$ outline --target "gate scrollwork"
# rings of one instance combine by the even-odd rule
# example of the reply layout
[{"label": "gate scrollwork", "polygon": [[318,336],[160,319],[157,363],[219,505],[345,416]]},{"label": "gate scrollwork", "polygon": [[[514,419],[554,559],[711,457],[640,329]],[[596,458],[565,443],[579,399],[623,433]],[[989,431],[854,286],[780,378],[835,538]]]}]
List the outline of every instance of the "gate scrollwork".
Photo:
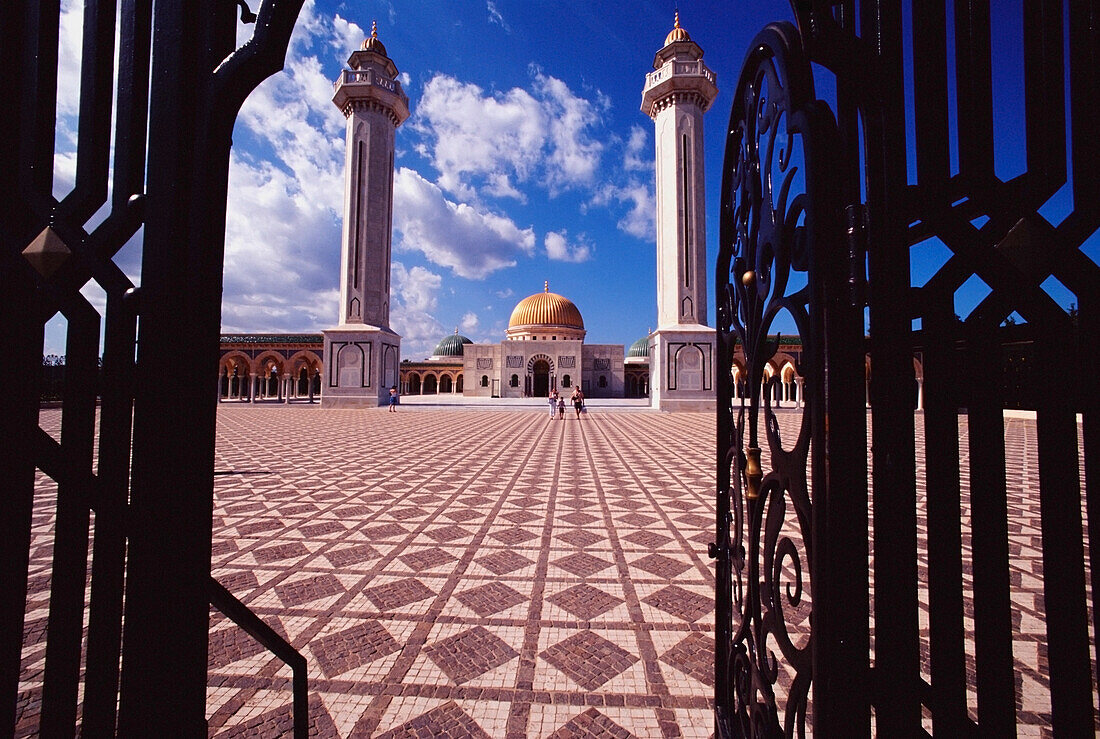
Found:
[{"label": "gate scrollwork", "polygon": [[[813,578],[809,465],[812,439],[819,438],[815,399],[822,384],[820,323],[814,307],[821,299],[812,276],[815,233],[828,218],[817,219],[815,191],[829,185],[821,180],[821,148],[835,126],[826,106],[814,100],[812,79],[796,28],[788,24],[773,24],[756,36],[743,67],[730,116],[722,184],[720,248],[716,271],[718,370],[717,540],[710,553],[717,559],[716,614],[716,722],[719,736],[804,735],[809,704],[812,639],[808,615]],[[782,440],[779,422],[770,398],[779,378],[765,369],[780,347],[775,321],[784,314],[792,319],[803,349],[794,362],[808,400],[793,442]],[[743,382],[732,378],[737,345],[743,350]],[[760,422],[767,448],[762,457]]]}]

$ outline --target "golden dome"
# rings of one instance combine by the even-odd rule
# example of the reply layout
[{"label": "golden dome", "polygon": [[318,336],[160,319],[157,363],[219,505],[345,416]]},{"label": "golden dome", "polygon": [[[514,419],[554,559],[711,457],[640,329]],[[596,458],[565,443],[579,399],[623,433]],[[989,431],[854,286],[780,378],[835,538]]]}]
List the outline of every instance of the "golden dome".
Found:
[{"label": "golden dome", "polygon": [[387,57],[386,48],[378,38],[376,21],[372,21],[372,27],[371,36],[363,41],[361,48],[366,51],[373,51]]},{"label": "golden dome", "polygon": [[686,30],[680,27],[679,20],[678,9],[675,14],[674,27],[665,38],[665,47],[674,42],[691,41],[690,36]]},{"label": "golden dome", "polygon": [[584,325],[580,312],[573,302],[562,296],[548,291],[548,284],[545,284],[543,293],[537,293],[520,301],[512,312],[509,323],[509,329],[524,326],[557,326],[584,330]]}]

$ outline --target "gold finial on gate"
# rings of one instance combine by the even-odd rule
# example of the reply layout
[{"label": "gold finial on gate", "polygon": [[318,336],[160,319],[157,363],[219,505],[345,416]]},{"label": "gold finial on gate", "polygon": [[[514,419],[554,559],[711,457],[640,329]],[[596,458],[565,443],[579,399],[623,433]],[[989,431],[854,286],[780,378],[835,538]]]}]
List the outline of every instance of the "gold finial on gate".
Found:
[{"label": "gold finial on gate", "polygon": [[760,461],[761,449],[757,447],[749,447],[746,451],[746,458],[745,473],[747,490],[746,493],[746,498],[751,500],[759,498],[760,485],[762,478],[762,470],[760,466]]}]

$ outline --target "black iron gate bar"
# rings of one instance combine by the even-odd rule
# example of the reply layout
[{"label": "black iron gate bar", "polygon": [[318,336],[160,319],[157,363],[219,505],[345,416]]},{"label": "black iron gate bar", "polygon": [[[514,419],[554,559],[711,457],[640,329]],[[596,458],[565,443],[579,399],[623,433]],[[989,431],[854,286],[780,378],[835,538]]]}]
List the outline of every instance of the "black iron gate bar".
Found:
[{"label": "black iron gate bar", "polygon": [[[40,731],[44,736],[75,733],[91,511],[95,511],[82,726],[86,735],[204,733],[213,467],[214,405],[184,389],[169,403],[149,380],[165,372],[178,350],[216,362],[230,132],[239,106],[259,81],[279,70],[302,0],[264,0],[256,18],[240,0],[177,2],[91,0],[85,1],[75,188],[60,201],[52,198],[60,3],[26,1],[0,7],[0,57],[6,70],[0,90],[17,107],[0,118],[0,133],[10,145],[0,149],[0,195],[9,206],[0,222],[0,340],[9,352],[13,397],[0,411],[8,439],[0,448],[0,466],[8,485],[0,545],[0,684],[0,726],[14,727],[20,699],[19,680],[36,467],[59,482]],[[44,322],[60,311],[68,321],[61,441],[56,443],[37,426]],[[144,224],[142,286],[135,289],[111,258]],[[98,365],[100,315],[78,292],[91,279],[107,293],[102,369]],[[296,732],[305,736],[304,674],[295,669]],[[234,51],[237,7],[243,20],[258,20],[252,40]],[[99,466],[93,470],[97,392],[103,398],[98,432]],[[84,226],[109,198],[108,218],[88,232]],[[111,118],[114,87],[117,95],[112,159]],[[295,661],[283,643],[279,656]],[[117,35],[119,70],[113,70]]]},{"label": "black iron gate bar", "polygon": [[[1086,479],[1100,470],[1097,397],[1088,389],[1086,353],[1096,346],[1100,269],[1081,247],[1100,228],[1100,144],[1093,134],[1100,120],[1100,2],[1024,2],[1022,10],[1027,171],[1003,182],[994,169],[991,4],[931,3],[793,1],[799,29],[770,27],[756,39],[746,59],[731,118],[723,182],[718,282],[720,367],[730,367],[735,334],[744,347],[749,392],[734,420],[730,378],[719,372],[718,455],[716,721],[719,735],[765,735],[800,732],[810,673],[813,677],[813,730],[823,735],[867,735],[873,725],[884,736],[922,734],[924,715],[939,734],[1014,735],[1016,719],[1008,545],[1002,389],[970,369],[1001,355],[1004,342],[1031,341],[1035,377],[1052,377],[1058,361],[1069,386],[1064,393],[1034,392],[1027,402],[1037,413],[1043,565],[1047,619],[1052,729],[1059,736],[1094,732],[1096,645],[1089,642],[1088,611],[1100,631],[1100,553],[1089,547],[1092,600],[1087,601],[1080,497],[1084,492],[1089,540],[1100,541],[1100,510],[1078,477],[1078,433],[1082,434]],[[764,406],[773,469],[755,470],[762,366],[775,349],[766,338],[772,305],[790,311],[802,336],[808,401],[796,450],[810,428],[813,500],[794,506],[805,544],[812,598],[811,665],[780,641],[784,605],[800,598],[806,585],[797,552],[779,553],[771,507],[798,488]],[[792,94],[807,61],[836,74],[837,155],[825,189],[807,174],[805,200],[807,233],[816,211],[848,225],[847,255],[828,251],[809,234],[778,227],[788,214],[773,201],[779,186],[762,172],[753,126],[768,131],[770,110],[786,111],[790,140],[814,128],[790,123],[813,94]],[[907,388],[914,387],[913,351],[923,352],[928,554],[918,550],[914,411]],[[924,286],[910,288],[909,246],[935,235],[953,254]],[[870,359],[874,513],[868,522],[866,475],[854,474],[866,449],[861,368],[865,347]],[[972,559],[965,562],[958,409],[967,411]],[[931,680],[921,678],[917,563],[928,565]],[[972,567],[976,722],[969,714],[963,569]],[[760,647],[770,634],[797,675],[787,706],[777,706],[771,688],[779,668]],[[976,274],[992,291],[964,321],[954,315],[954,293]],[[905,128],[904,12],[911,12],[914,121],[911,140]],[[1037,212],[1066,182],[1072,170],[1073,212],[1053,226]],[[953,17],[958,172],[951,171],[948,20]],[[786,295],[766,282],[790,268],[809,270],[810,296]],[[1079,308],[1072,320],[1041,288],[1052,275],[1073,293]],[[795,590],[778,591],[775,559],[786,555],[795,565]],[[839,270],[813,274],[814,258],[848,265],[847,312]],[[873,672],[868,642],[869,596],[876,616]],[[874,532],[874,590],[867,571],[868,532]],[[906,173],[907,147],[915,150],[916,172]],[[1027,325],[1000,328],[1015,311]],[[812,508],[812,537],[805,534],[806,507]],[[870,322],[865,344],[861,317],[866,304]],[[834,353],[846,341],[857,352]],[[868,288],[862,291],[865,247]]]}]

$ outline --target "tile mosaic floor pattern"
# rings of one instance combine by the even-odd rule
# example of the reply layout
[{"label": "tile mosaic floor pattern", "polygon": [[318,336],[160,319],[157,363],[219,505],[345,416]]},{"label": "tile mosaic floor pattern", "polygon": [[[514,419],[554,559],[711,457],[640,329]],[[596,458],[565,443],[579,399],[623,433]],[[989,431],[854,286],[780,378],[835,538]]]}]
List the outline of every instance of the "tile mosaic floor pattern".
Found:
[{"label": "tile mosaic floor pattern", "polygon": [[[705,550],[713,537],[713,416],[609,411],[552,423],[540,412],[421,408],[391,414],[380,411],[321,411],[315,406],[223,406],[219,409],[213,557],[213,575],[296,647],[309,663],[311,733],[320,737],[711,737],[714,572]],[[1034,421],[1008,420],[1005,447],[1021,464],[1010,469],[1014,597],[1017,606],[1020,734],[1037,735],[1050,716],[1043,650],[1041,555],[1035,502],[1024,494],[1035,474]],[[290,671],[216,611],[211,618],[208,707],[210,734],[217,737],[290,736]],[[25,633],[21,735],[35,735],[43,665],[55,487],[40,476]],[[56,434],[60,414],[43,410],[42,427]],[[795,638],[808,634],[807,612],[795,614]],[[785,431],[797,417],[783,415]]]}]

